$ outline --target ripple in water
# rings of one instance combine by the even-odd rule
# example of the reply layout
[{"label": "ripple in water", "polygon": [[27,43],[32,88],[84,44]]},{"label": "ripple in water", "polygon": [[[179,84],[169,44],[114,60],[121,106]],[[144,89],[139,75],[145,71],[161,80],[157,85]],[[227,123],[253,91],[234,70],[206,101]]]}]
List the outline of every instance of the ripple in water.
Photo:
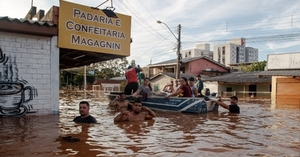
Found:
[{"label": "ripple in water", "polygon": [[[130,122],[114,123],[113,120],[117,113],[107,108],[108,102],[104,99],[93,99],[91,102],[91,114],[98,119],[98,124],[77,124],[72,122],[73,118],[78,115],[78,104],[80,100],[79,97],[74,99],[66,98],[60,100],[60,115],[38,116],[33,116],[27,115],[21,118],[0,118],[0,142],[1,146],[0,151],[1,156],[94,156],[142,156],[146,155],[157,156],[299,156],[300,145],[299,138],[299,121],[300,117],[299,106],[291,106],[276,108],[268,103],[250,102],[240,102],[241,114],[229,114],[225,109],[220,109],[219,113],[195,114],[184,114],[172,112],[160,112],[156,111],[157,117],[153,120],[138,122]],[[69,135],[80,138],[80,142],[69,142],[62,139],[63,135]]]}]

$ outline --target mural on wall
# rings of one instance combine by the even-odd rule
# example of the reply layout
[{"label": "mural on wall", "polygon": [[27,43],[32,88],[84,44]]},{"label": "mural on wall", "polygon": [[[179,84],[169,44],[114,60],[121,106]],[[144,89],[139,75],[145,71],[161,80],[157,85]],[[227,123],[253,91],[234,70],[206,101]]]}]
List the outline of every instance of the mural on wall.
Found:
[{"label": "mural on wall", "polygon": [[3,53],[2,49],[0,47],[0,116],[22,116],[24,115],[33,108],[32,105],[28,104],[28,102],[32,100],[34,97],[38,96],[37,90],[33,87],[25,85],[29,82],[25,81],[27,80],[19,79],[18,72],[18,70],[16,62],[16,57],[7,56],[7,55]]}]

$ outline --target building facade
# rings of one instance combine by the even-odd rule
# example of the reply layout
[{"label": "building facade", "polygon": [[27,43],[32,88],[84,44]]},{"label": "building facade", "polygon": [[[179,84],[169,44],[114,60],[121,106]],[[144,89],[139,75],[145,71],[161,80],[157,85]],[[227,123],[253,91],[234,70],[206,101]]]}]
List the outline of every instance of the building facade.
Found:
[{"label": "building facade", "polygon": [[258,49],[250,47],[246,47],[245,39],[243,38],[237,38],[239,39],[234,39],[230,40],[228,44],[222,44],[214,46],[213,57],[214,60],[218,62],[227,66],[229,66],[229,64],[242,63],[253,62],[257,62],[258,60]]},{"label": "building facade", "polygon": [[[217,62],[205,56],[202,56],[198,57],[191,57],[183,58],[180,67],[180,73],[182,74],[184,73],[197,75],[198,74],[210,76],[215,76],[225,74],[229,72],[229,68],[228,68],[224,65]],[[147,66],[143,68],[143,73],[144,73],[146,77],[152,77],[159,73],[166,73],[164,72],[172,73],[176,73],[176,65],[177,59],[171,59],[173,60],[168,60],[163,62],[147,65]]]},{"label": "building facade", "polygon": [[197,43],[196,48],[183,50],[181,51],[182,57],[183,58],[194,57],[205,56],[211,59],[213,59],[213,51],[210,50],[210,44],[204,43],[206,44],[198,44]]},{"label": "building facade", "polygon": [[271,76],[262,76],[258,74],[261,72],[233,72],[228,74],[220,76],[205,78],[207,79],[203,79],[205,86],[210,89],[210,92],[214,92],[219,94],[217,95],[226,96],[224,97],[235,95],[242,97],[250,97],[269,98],[271,97]]},{"label": "building facade", "polygon": [[268,71],[263,71],[259,73],[259,75],[264,76],[272,76],[272,89],[271,96],[272,104],[281,105],[300,105],[300,52],[296,52],[292,53],[272,54],[268,54],[267,67]]},{"label": "building facade", "polygon": [[[12,109],[16,109],[21,112],[15,114],[25,114],[29,111],[39,115],[50,114],[58,114],[59,110],[59,49],[57,46],[57,36],[44,36],[24,34],[0,31],[0,46],[1,50],[0,55],[0,95],[1,99],[0,103],[2,114],[6,115]],[[46,24],[39,27],[47,27]]]}]

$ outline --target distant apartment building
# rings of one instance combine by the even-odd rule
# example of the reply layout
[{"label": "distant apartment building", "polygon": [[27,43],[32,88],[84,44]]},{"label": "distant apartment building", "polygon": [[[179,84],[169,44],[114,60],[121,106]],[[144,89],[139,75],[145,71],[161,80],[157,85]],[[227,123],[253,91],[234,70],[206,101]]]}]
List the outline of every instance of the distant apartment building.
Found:
[{"label": "distant apartment building", "polygon": [[204,43],[206,44],[196,44],[196,48],[183,50],[181,51],[182,57],[183,58],[198,57],[203,56],[203,57],[205,56],[211,59],[213,59],[213,51],[210,51],[210,44]]},{"label": "distant apartment building", "polygon": [[236,38],[238,39],[234,39],[230,40],[228,44],[222,44],[214,46],[213,57],[214,60],[220,63],[226,65],[224,66],[229,66],[229,64],[242,63],[253,62],[257,62],[258,60],[258,49],[250,47],[246,47],[246,42],[245,38]]}]

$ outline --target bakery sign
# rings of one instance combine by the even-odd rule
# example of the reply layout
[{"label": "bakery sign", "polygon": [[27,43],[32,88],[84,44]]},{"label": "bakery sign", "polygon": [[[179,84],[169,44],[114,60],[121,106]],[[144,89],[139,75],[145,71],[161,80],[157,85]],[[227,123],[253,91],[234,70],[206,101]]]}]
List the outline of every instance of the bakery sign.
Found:
[{"label": "bakery sign", "polygon": [[268,57],[267,65],[268,69],[272,70],[283,69],[300,69],[300,52],[296,53],[289,53],[273,54],[269,54]]},{"label": "bakery sign", "polygon": [[120,55],[125,56],[130,56],[130,45],[131,17],[123,14],[115,13],[117,16],[117,18],[108,17],[103,11],[98,9],[69,2],[61,0],[59,10],[59,22],[58,47],[63,48],[74,49],[86,51],[103,53]]}]

